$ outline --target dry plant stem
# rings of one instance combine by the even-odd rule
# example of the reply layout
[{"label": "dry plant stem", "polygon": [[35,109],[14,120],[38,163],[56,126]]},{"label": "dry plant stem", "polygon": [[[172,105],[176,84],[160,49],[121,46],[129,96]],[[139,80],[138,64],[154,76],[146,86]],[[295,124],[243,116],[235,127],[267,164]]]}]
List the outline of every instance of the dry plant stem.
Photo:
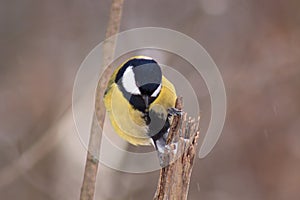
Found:
[{"label": "dry plant stem", "polygon": [[[93,118],[89,142],[87,155],[85,168],[84,175],[80,196],[80,200],[90,200],[94,199],[96,180],[99,160],[98,159],[100,149],[101,139],[101,131],[99,127],[103,127],[105,116],[105,111],[103,103],[101,99],[103,95],[110,76],[112,72],[112,68],[110,65],[104,72],[101,78],[98,83],[97,87],[97,91],[95,103],[95,113]],[[118,33],[120,25],[122,12],[123,0],[113,0],[110,12],[110,15],[106,33],[106,39]],[[103,50],[103,66],[108,66],[113,57],[116,43],[116,38],[112,38],[104,43]]]},{"label": "dry plant stem", "polygon": [[[169,151],[165,151],[165,156],[169,161],[173,161],[167,166],[162,168],[160,172],[159,180],[156,193],[155,192],[154,200],[186,200],[187,198],[190,180],[192,170],[194,162],[195,154],[196,142],[199,135],[199,117],[197,121],[189,119],[186,119],[186,113],[184,113],[182,117],[178,116],[175,116],[171,126],[170,132],[167,140],[167,144],[171,144],[174,142],[178,141],[177,150],[175,155]],[[182,98],[178,98],[176,102],[176,108],[182,110]]]}]

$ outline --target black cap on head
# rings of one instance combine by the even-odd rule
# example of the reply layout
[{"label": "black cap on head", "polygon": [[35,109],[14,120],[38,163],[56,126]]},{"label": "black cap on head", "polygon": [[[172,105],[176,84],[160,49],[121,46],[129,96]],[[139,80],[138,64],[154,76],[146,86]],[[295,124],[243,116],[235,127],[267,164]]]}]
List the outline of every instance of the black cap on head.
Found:
[{"label": "black cap on head", "polygon": [[144,111],[148,107],[145,103],[145,96],[147,96],[147,104],[152,103],[159,94],[161,89],[162,75],[161,69],[156,61],[150,58],[146,57],[137,57],[127,61],[117,73],[115,81],[119,87],[125,97],[133,106],[139,110]]},{"label": "black cap on head", "polygon": [[162,73],[160,67],[156,62],[154,63],[149,63],[145,62],[145,64],[139,65],[133,68],[133,71],[135,75],[135,79],[136,83],[140,90],[142,95],[147,95],[151,96],[161,83],[162,77]]}]

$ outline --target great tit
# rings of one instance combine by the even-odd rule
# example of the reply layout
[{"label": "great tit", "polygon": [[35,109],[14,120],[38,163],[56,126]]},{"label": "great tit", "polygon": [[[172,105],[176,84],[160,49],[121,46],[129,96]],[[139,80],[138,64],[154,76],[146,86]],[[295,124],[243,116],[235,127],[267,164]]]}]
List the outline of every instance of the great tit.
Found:
[{"label": "great tit", "polygon": [[172,118],[170,114],[169,110],[174,110],[175,102],[177,97],[175,89],[172,83],[163,76],[160,65],[152,58],[145,56],[136,56],[129,59],[122,64],[113,72],[106,89],[104,96],[104,103],[109,116],[110,121],[116,133],[125,140],[134,145],[146,145],[153,144],[156,149],[162,151],[165,145]]}]

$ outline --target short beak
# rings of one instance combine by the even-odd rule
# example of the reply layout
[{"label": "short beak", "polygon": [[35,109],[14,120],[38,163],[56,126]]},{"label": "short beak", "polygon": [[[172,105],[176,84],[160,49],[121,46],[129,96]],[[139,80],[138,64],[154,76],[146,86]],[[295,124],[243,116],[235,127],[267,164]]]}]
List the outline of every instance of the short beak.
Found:
[{"label": "short beak", "polygon": [[147,95],[143,95],[143,97],[145,104],[147,111],[149,107],[149,97]]}]

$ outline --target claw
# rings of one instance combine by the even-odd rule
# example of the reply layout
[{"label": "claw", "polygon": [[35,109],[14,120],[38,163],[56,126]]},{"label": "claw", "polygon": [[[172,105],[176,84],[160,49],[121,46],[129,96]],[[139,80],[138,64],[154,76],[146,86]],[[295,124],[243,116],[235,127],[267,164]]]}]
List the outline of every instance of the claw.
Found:
[{"label": "claw", "polygon": [[177,116],[181,116],[183,113],[183,111],[176,108],[172,108],[174,107],[168,109],[168,114],[170,115]]}]

